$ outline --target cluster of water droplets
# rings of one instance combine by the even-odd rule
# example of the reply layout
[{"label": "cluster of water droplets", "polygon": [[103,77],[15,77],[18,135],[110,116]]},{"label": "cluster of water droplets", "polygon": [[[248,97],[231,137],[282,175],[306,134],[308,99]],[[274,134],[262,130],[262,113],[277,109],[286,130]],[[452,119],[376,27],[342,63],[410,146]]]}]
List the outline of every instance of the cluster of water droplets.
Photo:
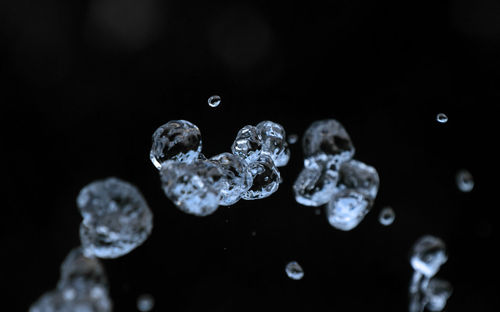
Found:
[{"label": "cluster of water droplets", "polygon": [[333,119],[314,121],[304,134],[302,141],[303,151],[305,156],[303,169],[297,178],[293,187],[295,194],[296,201],[303,205],[316,207],[326,205],[326,213],[329,223],[334,227],[341,230],[348,231],[356,227],[370,210],[377,194],[379,185],[379,177],[375,168],[353,159],[355,150],[349,135],[343,126],[337,121]]},{"label": "cluster of water droplets", "polygon": [[444,308],[448,299],[452,293],[452,287],[450,283],[435,277],[441,267],[448,259],[445,245],[442,240],[434,236],[426,235],[417,240],[412,249],[410,258],[410,262],[414,272],[409,288],[410,303],[409,304],[409,312],[422,312],[426,308],[430,311],[442,311]]},{"label": "cluster of water droplets", "polygon": [[72,250],[68,255],[61,266],[60,273],[60,278],[55,290],[50,291],[44,294],[34,303],[30,307],[29,312],[73,312],[77,311],[94,312],[108,312],[112,311],[112,303],[109,296],[108,284],[104,268],[96,258],[89,258],[84,255],[82,248],[79,247]]},{"label": "cluster of water droplets", "polygon": [[105,258],[116,258],[125,255],[143,243],[151,233],[153,225],[153,215],[145,200],[137,188],[129,183],[116,178],[106,178],[108,179],[95,181],[84,187],[80,192],[77,198],[77,204],[83,220],[80,226],[80,239],[85,256]]},{"label": "cluster of water droplets", "polygon": [[232,205],[241,199],[250,200],[268,197],[278,189],[281,179],[277,167],[284,166],[289,162],[290,154],[284,128],[280,125],[271,121],[263,121],[255,126],[248,125],[240,129],[231,147],[232,153],[223,153],[207,159],[202,153],[202,145],[201,134],[197,126],[188,121],[182,120],[169,121],[153,133],[153,142],[150,154],[151,161],[159,171],[163,189],[166,195],[181,211],[198,216],[207,216],[216,211],[219,205],[226,206]]}]

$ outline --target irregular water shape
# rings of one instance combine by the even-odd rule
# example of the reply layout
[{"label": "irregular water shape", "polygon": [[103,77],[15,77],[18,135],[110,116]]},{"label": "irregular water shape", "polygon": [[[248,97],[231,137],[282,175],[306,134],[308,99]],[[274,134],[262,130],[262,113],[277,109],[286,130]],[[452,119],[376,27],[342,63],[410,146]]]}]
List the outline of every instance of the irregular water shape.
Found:
[{"label": "irregular water shape", "polygon": [[113,177],[102,180],[95,181],[82,188],[77,198],[77,205],[83,218],[80,228],[80,238],[84,252],[88,256],[94,256],[102,258],[115,258],[125,255],[143,243],[151,233],[153,225],[153,215],[143,196],[136,187],[125,181]]},{"label": "irregular water shape", "polygon": [[222,195],[222,190],[226,182],[223,178],[225,174],[223,170],[214,162],[202,160],[197,160],[191,163],[185,163],[172,161],[165,163],[163,168],[160,173],[163,189],[166,195],[181,211],[198,216],[206,216],[214,213],[217,209],[220,203]]},{"label": "irregular water shape", "polygon": [[379,221],[382,225],[387,226],[391,225],[394,222],[395,218],[395,214],[394,210],[390,207],[384,207],[380,212],[379,217]]},{"label": "irregular water shape", "polygon": [[472,174],[468,171],[464,169],[462,169],[457,172],[456,177],[456,183],[459,190],[463,192],[469,192],[473,190],[474,186],[474,180]]},{"label": "irregular water shape", "polygon": [[362,221],[364,217],[370,210],[372,203],[369,198],[354,190],[346,189],[335,194],[333,198],[326,207],[326,214],[330,225],[340,230],[347,231],[351,230],[357,226]]},{"label": "irregular water shape", "polygon": [[453,289],[450,283],[446,281],[436,278],[432,278],[425,287],[424,292],[424,299],[426,307],[429,311],[442,311],[445,307],[448,300],[452,293]]},{"label": "irregular water shape", "polygon": [[413,277],[409,289],[410,300],[409,305],[409,312],[423,312],[426,306],[429,311],[439,311],[443,310],[446,303],[452,292],[452,288],[450,284],[434,277],[441,267],[447,260],[446,250],[444,242],[435,236],[427,235],[418,239],[412,247],[410,262],[414,270]]},{"label": "irregular water shape", "polygon": [[214,96],[209,97],[208,102],[209,106],[214,107],[218,107],[221,102],[221,97],[217,95],[212,95]]},{"label": "irregular water shape", "polygon": [[73,312],[77,311],[102,312],[110,312],[112,309],[112,303],[109,297],[107,282],[103,267],[96,258],[89,258],[85,257],[81,248],[76,248],[70,252],[64,261],[61,267],[61,276],[56,289],[46,293],[39,298],[36,302],[31,305],[29,312]]},{"label": "irregular water shape", "polygon": [[303,205],[317,207],[325,204],[329,202],[337,190],[336,186],[337,184],[339,175],[337,171],[324,168],[318,168],[314,169],[308,168],[303,168],[296,180],[293,186],[296,201]]},{"label": "irregular water shape", "polygon": [[352,230],[362,221],[364,217],[370,210],[377,194],[379,185],[379,177],[377,172],[374,168],[356,160],[351,160],[341,164],[339,172],[339,180],[337,184],[337,190],[328,204],[326,210],[329,223],[334,227],[341,230],[346,231]]},{"label": "irregular water shape", "polygon": [[447,122],[448,120],[448,118],[446,114],[442,113],[438,113],[436,117],[436,119],[439,123],[443,123],[443,124]]},{"label": "irregular water shape", "polygon": [[256,125],[256,129],[260,132],[260,135],[262,139],[262,153],[268,154],[273,160],[276,166],[279,167],[285,166],[288,162],[290,158],[290,151],[287,144],[286,140],[286,136],[285,129],[280,124],[270,121],[263,121]]},{"label": "irregular water shape", "polygon": [[255,161],[260,155],[262,151],[262,138],[259,131],[255,126],[247,125],[240,129],[231,147],[232,153],[243,158],[249,163]]},{"label": "irregular water shape", "polygon": [[299,139],[298,135],[294,133],[295,134],[290,134],[288,137],[288,143],[292,145],[293,144],[295,144],[298,140]]},{"label": "irregular water shape", "polygon": [[324,154],[334,156],[338,161],[338,163],[349,160],[354,156],[355,150],[354,146],[349,135],[343,126],[337,121],[333,119],[314,121],[305,132],[302,139],[303,150],[305,158],[320,154]]},{"label": "irregular water shape", "polygon": [[303,278],[304,274],[304,272],[301,266],[295,261],[290,261],[286,266],[285,270],[288,277],[294,280],[299,280]]},{"label": "irregular water shape", "polygon": [[241,195],[245,192],[252,186],[253,178],[249,170],[248,164],[239,156],[229,153],[224,153],[211,157],[210,161],[218,165],[223,172],[223,177],[222,181],[221,194],[220,205],[228,206],[236,203],[240,199]]},{"label": "irregular water shape", "polygon": [[249,190],[245,192],[240,197],[245,200],[252,200],[265,198],[277,191],[281,180],[280,173],[277,169],[271,157],[265,154],[262,154],[255,160],[249,164],[249,171],[253,178],[253,183]]},{"label": "irregular water shape", "polygon": [[154,306],[154,298],[152,295],[148,294],[141,294],[137,299],[137,309],[142,312],[148,312],[152,310]]},{"label": "irregular water shape", "polygon": [[422,274],[426,277],[429,278],[435,275],[443,264],[447,261],[447,256],[445,244],[440,238],[430,235],[425,235],[416,241],[412,248],[410,262],[414,270]]},{"label": "irregular water shape", "polygon": [[202,144],[201,133],[197,126],[186,120],[172,120],[161,126],[154,132],[152,139],[153,143],[150,153],[150,158],[154,166],[159,170],[161,169],[164,162],[171,160],[190,163],[198,159],[202,149]]}]

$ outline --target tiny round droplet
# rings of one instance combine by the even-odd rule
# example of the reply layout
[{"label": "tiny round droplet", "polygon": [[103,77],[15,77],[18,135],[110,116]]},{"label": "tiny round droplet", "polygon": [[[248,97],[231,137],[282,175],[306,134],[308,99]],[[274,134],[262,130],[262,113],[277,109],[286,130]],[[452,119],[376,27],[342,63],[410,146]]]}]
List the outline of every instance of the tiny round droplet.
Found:
[{"label": "tiny round droplet", "polygon": [[216,107],[220,104],[221,100],[220,96],[216,95],[211,96],[208,100],[209,107],[210,106],[212,107]]},{"label": "tiny round droplet", "polygon": [[457,171],[456,177],[456,181],[458,189],[463,192],[471,192],[474,187],[474,182],[472,174],[468,171],[464,169]]},{"label": "tiny round droplet", "polygon": [[298,135],[296,134],[290,134],[288,137],[288,143],[291,144],[295,144],[298,140]]},{"label": "tiny round droplet", "polygon": [[302,267],[295,261],[294,261],[287,263],[285,270],[288,277],[294,280],[299,280],[303,278],[304,274]]},{"label": "tiny round droplet", "polygon": [[379,221],[382,225],[387,226],[393,223],[395,219],[395,214],[394,210],[390,207],[386,207],[382,209],[379,215]]},{"label": "tiny round droplet", "polygon": [[436,120],[440,123],[445,123],[449,120],[448,119],[447,115],[443,113],[438,113],[440,114],[437,114]]},{"label": "tiny round droplet", "polygon": [[137,299],[137,309],[142,312],[147,312],[152,310],[154,306],[154,298],[152,295],[148,294],[141,294]]}]

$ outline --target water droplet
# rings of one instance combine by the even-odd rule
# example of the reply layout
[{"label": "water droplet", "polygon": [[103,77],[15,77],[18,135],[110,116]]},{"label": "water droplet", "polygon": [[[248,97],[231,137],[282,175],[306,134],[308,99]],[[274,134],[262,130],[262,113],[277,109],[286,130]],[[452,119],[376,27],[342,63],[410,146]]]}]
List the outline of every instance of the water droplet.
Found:
[{"label": "water droplet", "polygon": [[299,280],[303,278],[304,274],[302,267],[295,261],[294,261],[287,263],[285,270],[288,277],[294,280]]},{"label": "water droplet", "polygon": [[442,113],[438,113],[436,117],[436,120],[440,123],[446,123],[448,120],[448,118],[446,114]]},{"label": "water droplet", "polygon": [[151,233],[153,225],[153,215],[145,200],[139,190],[131,184],[116,178],[107,178],[109,179],[95,181],[84,187],[80,192],[77,199],[77,204],[83,220],[80,226],[80,239],[86,255],[104,258],[115,258],[125,255],[143,243]]},{"label": "water droplet", "polygon": [[410,262],[414,270],[429,278],[435,275],[439,270],[442,264],[444,264],[447,260],[446,248],[444,242],[435,236],[427,235],[420,238],[413,246]]},{"label": "water droplet", "polygon": [[209,106],[213,107],[217,107],[220,103],[221,101],[221,97],[217,95],[215,95],[211,96],[208,100],[208,102]]},{"label": "water droplet", "polygon": [[295,144],[298,140],[298,135],[296,134],[290,134],[288,137],[288,143],[291,144]]},{"label": "water droplet", "polygon": [[163,163],[169,160],[174,160],[189,163],[199,159],[202,147],[201,133],[197,126],[186,120],[171,120],[157,129],[154,133],[152,139],[152,145],[150,153],[150,159],[155,167],[160,171]]},{"label": "water droplet", "polygon": [[382,225],[387,226],[393,223],[395,219],[395,214],[394,210],[390,207],[386,207],[382,209],[379,215],[379,221]]},{"label": "water droplet", "polygon": [[426,286],[424,290],[426,306],[429,311],[442,311],[446,305],[448,298],[451,296],[453,289],[450,283],[446,281],[436,278],[432,278]]},{"label": "water droplet", "polygon": [[154,298],[152,295],[148,294],[141,294],[137,299],[137,309],[142,312],[147,312],[152,310],[154,306]]},{"label": "water droplet", "polygon": [[474,182],[472,174],[468,171],[464,169],[461,170],[456,173],[456,181],[458,189],[463,192],[471,192],[474,187]]}]

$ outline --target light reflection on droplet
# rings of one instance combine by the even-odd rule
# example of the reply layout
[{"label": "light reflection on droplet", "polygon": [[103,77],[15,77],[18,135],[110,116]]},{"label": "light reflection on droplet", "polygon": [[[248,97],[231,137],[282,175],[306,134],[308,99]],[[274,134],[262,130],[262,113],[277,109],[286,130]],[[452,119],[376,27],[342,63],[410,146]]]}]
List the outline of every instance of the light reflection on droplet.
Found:
[{"label": "light reflection on droplet", "polygon": [[447,115],[443,113],[439,113],[438,115],[437,113],[436,120],[440,123],[445,123],[449,120],[448,119]]},{"label": "light reflection on droplet", "polygon": [[220,96],[216,95],[211,96],[208,100],[209,107],[210,106],[212,107],[216,107],[220,104],[221,100]]}]

